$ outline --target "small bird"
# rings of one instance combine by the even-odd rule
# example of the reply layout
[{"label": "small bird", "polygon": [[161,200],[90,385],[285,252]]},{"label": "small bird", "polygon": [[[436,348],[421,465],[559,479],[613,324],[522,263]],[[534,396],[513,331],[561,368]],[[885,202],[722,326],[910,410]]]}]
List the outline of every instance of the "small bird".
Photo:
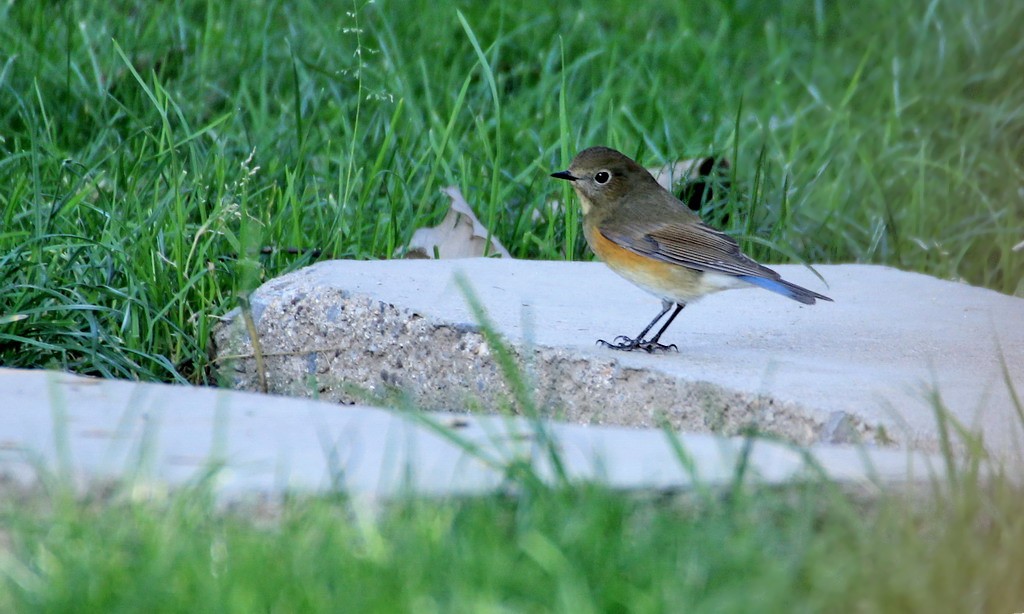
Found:
[{"label": "small bird", "polygon": [[[681,201],[664,189],[646,169],[616,150],[598,146],[581,151],[566,170],[553,173],[552,177],[571,182],[582,207],[584,235],[592,251],[614,271],[639,287],[662,299],[662,310],[634,339],[620,334],[612,343],[602,340],[597,342],[613,349],[629,351],[640,349],[650,352],[676,350],[677,346],[658,343],[661,336],[686,305],[709,293],[753,285],[772,291],[805,304],[814,304],[817,299],[833,301],[825,296],[783,280],[780,275],[743,254],[732,237],[707,225]],[[650,340],[644,337],[675,305],[675,309],[657,333]]]}]

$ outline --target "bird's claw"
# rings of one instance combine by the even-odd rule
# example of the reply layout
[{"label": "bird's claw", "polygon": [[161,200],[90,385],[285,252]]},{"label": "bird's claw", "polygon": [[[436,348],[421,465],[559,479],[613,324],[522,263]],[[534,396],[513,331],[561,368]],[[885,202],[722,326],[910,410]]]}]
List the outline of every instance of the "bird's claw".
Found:
[{"label": "bird's claw", "polygon": [[678,347],[674,344],[667,345],[640,339],[633,339],[623,335],[619,335],[611,342],[601,339],[597,340],[597,344],[612,349],[624,351],[633,351],[639,349],[651,353],[674,351],[678,353]]}]

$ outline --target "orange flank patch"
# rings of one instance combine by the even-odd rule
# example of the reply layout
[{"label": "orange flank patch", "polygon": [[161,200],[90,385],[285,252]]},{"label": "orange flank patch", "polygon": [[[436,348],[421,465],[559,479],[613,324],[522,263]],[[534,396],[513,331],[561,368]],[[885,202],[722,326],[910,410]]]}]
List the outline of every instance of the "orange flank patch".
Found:
[{"label": "orange flank patch", "polygon": [[620,274],[628,277],[628,272],[633,272],[645,276],[652,276],[659,279],[672,277],[672,270],[678,266],[644,256],[623,247],[605,237],[598,229],[594,228],[589,232],[584,232],[588,243],[596,255],[611,268]]},{"label": "orange flank patch", "polygon": [[725,275],[706,274],[698,270],[650,258],[623,247],[607,238],[595,227],[589,227],[584,223],[584,234],[589,245],[596,255],[608,266],[618,274],[639,287],[660,298],[682,303],[691,302],[708,293],[744,284]]}]

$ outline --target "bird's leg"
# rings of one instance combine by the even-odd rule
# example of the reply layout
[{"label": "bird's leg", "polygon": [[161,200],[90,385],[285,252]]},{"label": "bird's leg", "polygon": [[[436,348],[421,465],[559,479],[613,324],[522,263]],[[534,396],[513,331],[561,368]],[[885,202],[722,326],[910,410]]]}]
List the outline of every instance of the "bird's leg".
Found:
[{"label": "bird's leg", "polygon": [[637,349],[642,349],[650,353],[658,351],[679,350],[674,344],[668,345],[659,344],[658,340],[663,333],[686,304],[676,304],[676,310],[651,341],[645,341],[644,338],[653,326],[670,310],[674,303],[667,300],[662,300],[662,309],[650,323],[634,339],[623,335],[618,336],[610,343],[604,340],[598,340],[598,343],[608,348],[629,351]]},{"label": "bird's leg", "polygon": [[656,349],[673,349],[678,350],[674,343],[667,346],[658,343],[659,339],[686,305],[685,303],[677,303],[675,311],[671,314],[665,323],[654,337],[650,340],[644,343],[653,349],[643,348],[650,352]]}]

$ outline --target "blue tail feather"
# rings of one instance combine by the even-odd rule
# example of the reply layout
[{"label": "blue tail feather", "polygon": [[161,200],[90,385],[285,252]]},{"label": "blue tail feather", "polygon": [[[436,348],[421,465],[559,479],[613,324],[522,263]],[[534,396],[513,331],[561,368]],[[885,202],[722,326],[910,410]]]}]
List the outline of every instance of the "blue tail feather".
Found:
[{"label": "blue tail feather", "polygon": [[738,276],[741,280],[787,297],[805,304],[814,304],[816,299],[832,301],[832,299],[781,279],[773,279],[764,277],[752,276]]}]

